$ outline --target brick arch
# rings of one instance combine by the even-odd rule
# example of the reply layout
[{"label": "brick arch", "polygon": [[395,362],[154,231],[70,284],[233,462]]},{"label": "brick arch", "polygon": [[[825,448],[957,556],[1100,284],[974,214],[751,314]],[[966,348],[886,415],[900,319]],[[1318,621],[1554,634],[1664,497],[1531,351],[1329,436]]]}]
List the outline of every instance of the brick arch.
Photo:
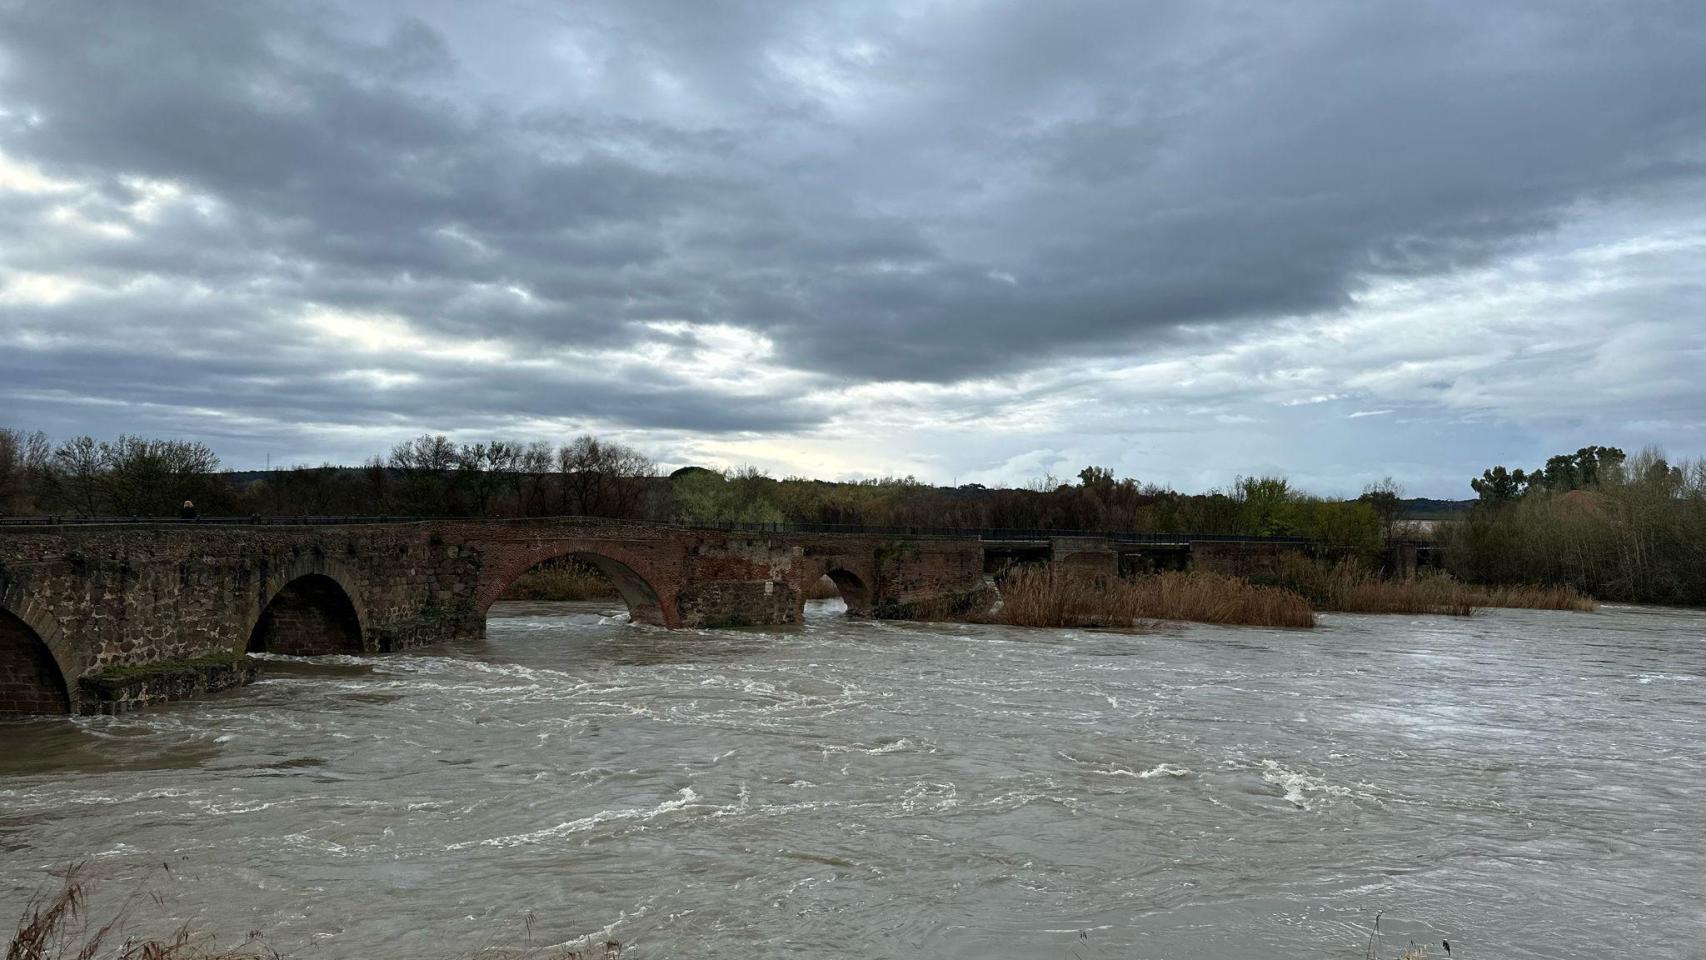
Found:
[{"label": "brick arch", "polygon": [[563,540],[523,545],[488,545],[483,548],[485,559],[475,597],[475,607],[480,617],[485,617],[491,606],[526,572],[541,563],[553,560],[571,558],[589,563],[611,580],[621,594],[634,621],[674,628],[680,625],[677,586],[678,576],[669,576],[655,555],[622,543],[593,540]]},{"label": "brick arch", "polygon": [[77,712],[76,692],[72,679],[81,673],[66,647],[65,638],[55,617],[42,606],[25,601],[16,587],[0,595],[0,718],[17,717],[39,714],[62,715]]},{"label": "brick arch", "polygon": [[324,579],[337,587],[348,602],[354,614],[356,633],[360,650],[373,653],[376,648],[369,629],[369,619],[359,587],[360,579],[350,568],[333,558],[317,554],[293,556],[289,561],[269,568],[266,576],[260,583],[242,620],[246,628],[232,641],[232,652],[241,653],[247,650],[250,640],[270,606],[292,585],[311,577]]},{"label": "brick arch", "polygon": [[799,587],[822,576],[828,576],[837,588],[846,603],[850,616],[869,616],[876,597],[877,579],[874,559],[850,555],[821,556],[817,563],[808,565]]},{"label": "brick arch", "polygon": [[835,584],[847,606],[848,613],[857,616],[865,616],[869,614],[872,605],[873,593],[873,584],[845,567],[839,566],[826,571],[824,575],[829,577]]}]

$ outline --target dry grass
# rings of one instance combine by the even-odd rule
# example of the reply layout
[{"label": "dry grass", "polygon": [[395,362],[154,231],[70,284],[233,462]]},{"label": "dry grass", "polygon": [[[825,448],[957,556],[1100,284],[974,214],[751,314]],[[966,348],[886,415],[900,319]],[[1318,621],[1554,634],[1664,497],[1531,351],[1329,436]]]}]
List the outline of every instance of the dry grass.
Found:
[{"label": "dry grass", "polygon": [[278,954],[258,944],[255,933],[241,948],[227,950],[212,947],[210,937],[193,933],[187,925],[178,927],[162,938],[125,935],[122,941],[117,940],[127,926],[137,894],[133,894],[112,918],[97,927],[88,912],[85,884],[79,879],[75,866],[66,872],[61,888],[50,894],[39,895],[27,904],[7,949],[6,960],[199,960],[278,960]]},{"label": "dry grass", "polygon": [[1170,572],[1130,579],[1097,576],[1047,565],[1021,567],[1009,573],[1001,587],[1002,605],[993,617],[997,622],[1035,627],[1130,627],[1147,620],[1173,620],[1205,623],[1287,627],[1313,627],[1314,617],[1307,603],[1294,593],[1208,572]]},{"label": "dry grass", "polygon": [[537,601],[576,601],[614,599],[620,597],[617,589],[604,575],[586,564],[571,559],[541,565],[528,571],[505,592],[502,599]]},{"label": "dry grass", "polygon": [[1596,601],[1573,587],[1564,585],[1475,586],[1471,585],[1467,588],[1474,592],[1478,606],[1511,608],[1592,612],[1596,609]]},{"label": "dry grass", "polygon": [[[112,919],[97,927],[91,919],[87,899],[88,885],[80,879],[78,866],[68,869],[57,891],[37,895],[27,904],[5,953],[5,960],[282,960],[281,955],[260,943],[259,933],[251,932],[247,941],[236,949],[214,948],[212,936],[193,933],[188,926],[179,926],[163,938],[133,936],[125,933],[141,891],[133,892]],[[533,920],[530,914],[525,921],[526,943],[521,950],[485,950],[469,956],[468,960],[613,960],[621,960],[623,943],[610,938],[576,950],[562,947],[538,948],[531,945]],[[148,895],[157,907],[165,904],[158,895]]]},{"label": "dry grass", "polygon": [[1392,614],[1435,614],[1468,616],[1481,607],[1504,607],[1593,611],[1593,601],[1569,587],[1527,586],[1490,588],[1461,582],[1441,571],[1424,571],[1409,579],[1389,579],[1350,559],[1331,566],[1302,556],[1285,557],[1276,571],[1259,578],[1261,582],[1295,592],[1305,598],[1315,609],[1323,611]]}]

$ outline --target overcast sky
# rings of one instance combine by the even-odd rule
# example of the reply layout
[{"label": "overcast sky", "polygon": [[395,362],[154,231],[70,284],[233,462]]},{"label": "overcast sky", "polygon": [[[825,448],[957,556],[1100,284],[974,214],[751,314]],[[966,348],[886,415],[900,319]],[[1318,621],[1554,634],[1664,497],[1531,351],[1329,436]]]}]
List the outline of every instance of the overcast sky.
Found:
[{"label": "overcast sky", "polygon": [[1706,4],[1679,2],[861,2],[686,0],[280,3],[0,0],[0,424],[109,437],[122,431],[207,440],[231,466],[358,460],[424,430],[471,438],[565,439],[584,430],[631,441],[667,464],[741,465],[829,478],[911,473],[936,482],[1013,483],[1090,464],[1195,491],[1250,473],[1281,473],[1320,493],[1351,493],[1389,473],[1416,495],[1469,496],[1466,477],[1495,462],[1527,466],[1591,442],[1706,454]]}]

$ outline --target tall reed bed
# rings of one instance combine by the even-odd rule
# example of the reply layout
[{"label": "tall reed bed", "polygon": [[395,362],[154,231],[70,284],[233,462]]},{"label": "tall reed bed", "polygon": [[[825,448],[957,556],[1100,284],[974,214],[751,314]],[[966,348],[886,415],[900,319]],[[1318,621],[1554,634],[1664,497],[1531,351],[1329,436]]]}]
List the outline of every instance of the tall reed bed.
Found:
[{"label": "tall reed bed", "polygon": [[1492,607],[1593,612],[1596,608],[1596,601],[1570,585],[1529,585],[1491,586],[1470,585],[1470,589],[1475,593],[1477,606]]},{"label": "tall reed bed", "polygon": [[1443,571],[1424,571],[1408,579],[1386,579],[1364,565],[1350,560],[1329,564],[1294,555],[1281,561],[1276,570],[1257,577],[1258,582],[1292,591],[1304,597],[1317,611],[1399,614],[1436,614],[1468,616],[1481,607],[1500,607],[1592,611],[1595,603],[1571,587],[1533,585],[1493,587],[1462,583]]},{"label": "tall reed bed", "polygon": [[1291,592],[1209,572],[1169,572],[1129,579],[1093,575],[1049,565],[1019,567],[1008,574],[1001,586],[1002,603],[992,619],[1007,624],[1041,627],[1128,627],[1150,620],[1173,620],[1205,623],[1289,627],[1312,627],[1315,619],[1306,601]]}]

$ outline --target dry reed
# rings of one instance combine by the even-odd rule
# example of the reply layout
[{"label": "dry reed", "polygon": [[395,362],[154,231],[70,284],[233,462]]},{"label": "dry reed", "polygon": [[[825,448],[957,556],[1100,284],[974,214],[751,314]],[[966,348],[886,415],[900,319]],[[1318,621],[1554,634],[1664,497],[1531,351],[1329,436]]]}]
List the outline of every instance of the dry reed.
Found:
[{"label": "dry reed", "polygon": [[1313,627],[1314,617],[1306,601],[1295,594],[1275,588],[1254,585],[1244,580],[1204,571],[1164,573],[1130,579],[1094,575],[1047,565],[1021,567],[1010,572],[1001,586],[1002,604],[992,619],[1013,625],[1047,627],[1130,627],[1146,620],[1170,620],[1206,623],[1286,627]]},{"label": "dry reed", "polygon": [[[186,925],[178,926],[164,938],[125,935],[121,943],[117,939],[131,923],[131,912],[143,891],[133,892],[110,921],[96,927],[89,915],[86,884],[79,878],[79,867],[68,868],[57,891],[36,895],[26,906],[4,954],[6,960],[222,960],[282,960],[281,955],[260,943],[259,934],[251,932],[247,941],[235,950],[212,947],[213,937],[195,933]],[[607,938],[579,949],[532,946],[532,915],[525,920],[527,942],[521,950],[483,950],[467,956],[469,960],[503,957],[507,960],[621,960],[623,943]],[[158,895],[148,895],[157,906],[165,903]]]},{"label": "dry reed", "polygon": [[27,904],[5,953],[6,960],[93,960],[98,957],[114,960],[280,960],[277,953],[258,944],[254,933],[243,947],[229,950],[210,947],[211,938],[193,933],[187,925],[179,926],[164,938],[126,936],[121,943],[111,943],[129,923],[131,907],[137,898],[134,894],[110,920],[96,927],[88,913],[85,884],[79,879],[77,867],[68,870],[59,889],[52,894],[38,895]]},{"label": "dry reed", "polygon": [[1486,587],[1460,582],[1442,571],[1431,570],[1403,579],[1385,579],[1366,566],[1347,559],[1333,566],[1298,555],[1284,558],[1275,570],[1258,578],[1263,583],[1289,590],[1303,596],[1316,609],[1321,611],[1394,614],[1436,614],[1469,616],[1479,607],[1501,607],[1593,611],[1593,601],[1570,587],[1531,585],[1511,587]]},{"label": "dry reed", "polygon": [[617,589],[602,573],[583,563],[571,560],[539,565],[523,574],[503,595],[502,599],[534,601],[576,601],[613,599],[619,597]]},{"label": "dry reed", "polygon": [[1469,586],[1476,596],[1477,606],[1511,608],[1592,612],[1597,608],[1594,598],[1585,595],[1572,586],[1530,584],[1505,586]]}]

